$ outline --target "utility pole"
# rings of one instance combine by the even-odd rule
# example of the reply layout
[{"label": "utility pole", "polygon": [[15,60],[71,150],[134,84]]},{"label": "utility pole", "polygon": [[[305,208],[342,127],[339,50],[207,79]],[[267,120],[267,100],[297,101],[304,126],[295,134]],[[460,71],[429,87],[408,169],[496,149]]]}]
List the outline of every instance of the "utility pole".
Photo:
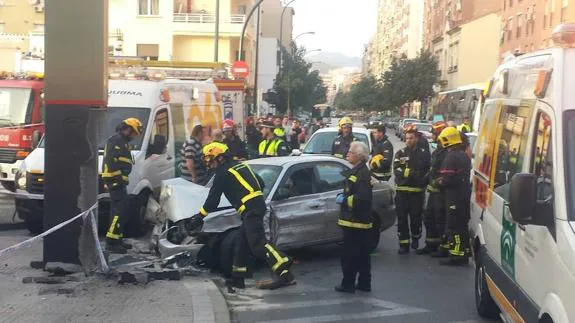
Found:
[{"label": "utility pole", "polygon": [[215,19],[215,28],[214,45],[215,43],[214,50],[214,62],[217,63],[219,59],[219,34],[220,14],[220,0],[216,0]]},{"label": "utility pole", "polygon": [[260,4],[265,0],[258,0],[258,1],[251,9],[248,15],[247,16],[243,26],[242,31],[240,38],[240,41],[238,55],[238,60],[244,60],[245,58],[243,54],[244,41],[245,35],[246,30],[250,20],[256,10],[260,10],[259,9]]},{"label": "utility pole", "polygon": [[[107,99],[108,0],[87,0],[81,1],[59,0],[49,0],[46,6],[45,26],[46,34],[45,68],[46,74],[46,119],[45,182],[44,228],[47,229],[71,218],[92,206],[97,201],[98,179],[98,163],[99,127],[103,120]],[[78,220],[45,237],[43,248],[43,261],[73,264],[79,264],[82,253],[80,246],[81,225],[82,221]]]},{"label": "utility pole", "polygon": [[259,49],[260,31],[260,27],[261,11],[258,5],[257,19],[256,26],[256,35],[255,56],[254,79],[254,95],[253,99],[256,110],[257,111],[259,111],[259,102],[258,83],[259,61]]}]

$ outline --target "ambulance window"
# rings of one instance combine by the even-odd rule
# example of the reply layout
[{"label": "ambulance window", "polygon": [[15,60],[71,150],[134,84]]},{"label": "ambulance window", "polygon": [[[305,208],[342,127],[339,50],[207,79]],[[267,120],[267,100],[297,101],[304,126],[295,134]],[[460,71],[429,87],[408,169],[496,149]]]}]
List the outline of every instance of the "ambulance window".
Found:
[{"label": "ambulance window", "polygon": [[[157,113],[154,119],[154,123],[151,130],[151,134],[149,140],[149,147],[156,145],[155,139],[157,135],[162,135],[165,139],[166,144],[169,139],[169,117],[167,109],[160,109]],[[148,149],[148,151],[153,151],[157,152],[158,147],[157,147],[152,149],[153,150]]]},{"label": "ambulance window", "polygon": [[533,107],[521,106],[503,106],[497,126],[497,134],[495,146],[496,169],[494,181],[494,191],[506,200],[509,198],[509,184],[514,174],[521,172],[522,167],[526,150],[529,119],[532,113]]},{"label": "ambulance window", "polygon": [[551,136],[552,125],[550,117],[545,113],[539,113],[536,125],[537,134],[535,138],[532,163],[531,172],[537,175],[537,200],[547,200],[552,196],[553,180],[552,182],[553,166]]}]

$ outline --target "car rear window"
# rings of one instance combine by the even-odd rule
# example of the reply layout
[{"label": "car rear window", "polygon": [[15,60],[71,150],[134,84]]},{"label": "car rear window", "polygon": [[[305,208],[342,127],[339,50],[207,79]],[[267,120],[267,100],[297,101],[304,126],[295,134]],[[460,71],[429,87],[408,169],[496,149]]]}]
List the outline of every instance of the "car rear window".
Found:
[{"label": "car rear window", "polygon": [[[330,131],[328,132],[323,132],[314,134],[305,147],[303,153],[310,154],[331,154],[332,145],[334,141],[338,134],[336,131]],[[364,134],[354,132],[353,135],[360,141],[364,143],[369,146],[369,141],[368,137]]]}]

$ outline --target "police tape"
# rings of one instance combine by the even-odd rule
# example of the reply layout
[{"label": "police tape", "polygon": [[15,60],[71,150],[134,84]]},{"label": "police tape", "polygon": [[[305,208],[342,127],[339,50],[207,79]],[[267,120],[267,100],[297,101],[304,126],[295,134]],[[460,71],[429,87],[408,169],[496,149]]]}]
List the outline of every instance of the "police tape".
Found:
[{"label": "police tape", "polygon": [[101,269],[103,272],[107,272],[108,268],[99,239],[97,235],[97,228],[94,211],[97,207],[99,203],[94,203],[90,208],[71,218],[53,227],[38,235],[14,245],[0,250],[0,260],[6,259],[10,255],[19,250],[31,247],[36,242],[42,239],[52,233],[81,218],[85,220],[87,216],[89,216],[96,248]]}]

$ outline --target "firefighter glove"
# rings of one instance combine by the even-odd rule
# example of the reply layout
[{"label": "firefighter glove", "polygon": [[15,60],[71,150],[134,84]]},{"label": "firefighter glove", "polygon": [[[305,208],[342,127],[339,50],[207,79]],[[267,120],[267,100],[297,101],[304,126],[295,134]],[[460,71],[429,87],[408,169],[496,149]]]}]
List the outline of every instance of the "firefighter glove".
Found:
[{"label": "firefighter glove", "polygon": [[200,213],[196,213],[198,214],[193,215],[186,224],[186,228],[188,231],[192,231],[199,227],[203,225],[204,222],[203,217]]},{"label": "firefighter glove", "polygon": [[336,203],[340,205],[344,203],[344,195],[341,193],[339,193],[336,198]]}]

